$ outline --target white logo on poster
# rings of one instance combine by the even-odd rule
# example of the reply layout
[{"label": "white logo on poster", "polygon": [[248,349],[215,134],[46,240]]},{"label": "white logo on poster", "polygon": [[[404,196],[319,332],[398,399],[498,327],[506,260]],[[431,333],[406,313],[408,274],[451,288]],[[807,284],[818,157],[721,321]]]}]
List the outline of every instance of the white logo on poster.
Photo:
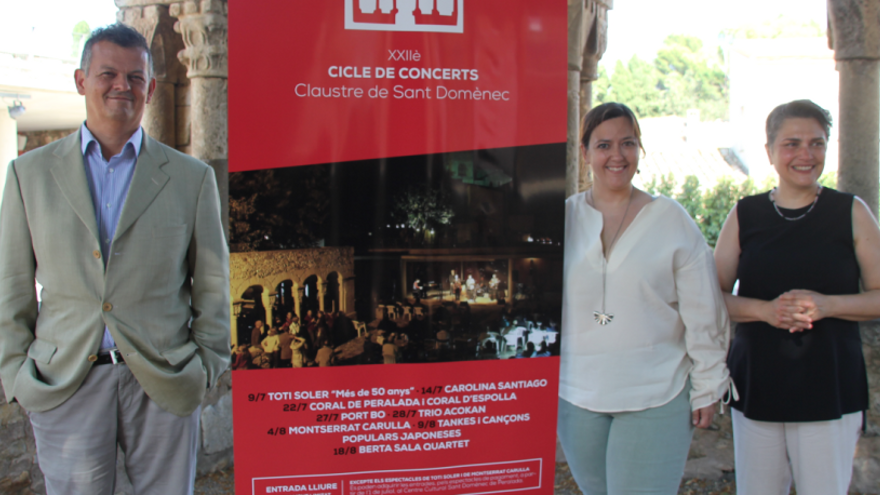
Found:
[{"label": "white logo on poster", "polygon": [[358,30],[463,33],[463,0],[345,0],[345,29]]}]

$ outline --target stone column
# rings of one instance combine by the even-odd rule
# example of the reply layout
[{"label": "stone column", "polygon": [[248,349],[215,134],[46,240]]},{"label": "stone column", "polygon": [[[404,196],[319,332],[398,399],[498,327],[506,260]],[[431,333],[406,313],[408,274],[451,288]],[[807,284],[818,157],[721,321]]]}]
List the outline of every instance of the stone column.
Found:
[{"label": "stone column", "polygon": [[292,288],[292,293],[295,294],[294,299],[294,312],[297,315],[302,325],[302,319],[304,315],[301,312],[301,302],[304,294],[304,289],[297,284],[295,282]]},{"label": "stone column", "polygon": [[17,122],[9,116],[7,105],[0,105],[0,186],[5,185],[5,180],[7,168],[10,162],[18,157],[18,143]]},{"label": "stone column", "polygon": [[347,289],[346,287],[347,279],[344,279],[341,272],[337,272],[338,294],[338,302],[336,310],[345,313],[346,308],[346,304],[345,297],[347,294]]},{"label": "stone column", "polygon": [[593,22],[587,27],[588,32],[584,43],[582,67],[580,77],[580,115],[581,119],[592,107],[592,82],[598,79],[598,64],[607,47],[607,31],[608,27],[607,12],[612,6],[612,0],[592,0],[590,16]]},{"label": "stone column", "polygon": [[230,310],[231,320],[230,324],[231,332],[231,342],[234,348],[238,348],[238,330],[237,328],[238,318],[235,314],[235,306],[233,302],[235,298],[230,298]]},{"label": "stone column", "polygon": [[[142,124],[145,130],[150,136],[171,147],[176,147],[176,115],[175,92],[180,73],[181,65],[175,55],[183,48],[181,38],[173,30],[174,20],[169,14],[169,5],[133,5],[117,12],[117,20],[134,28],[144,36],[150,46],[153,64],[153,75],[157,81],[156,88],[151,101],[146,107]],[[134,0],[127,0],[125,4],[134,4]]]},{"label": "stone column", "polygon": [[265,319],[264,324],[268,327],[272,326],[273,322],[272,305],[270,298],[270,294],[268,286],[263,286],[263,291],[261,294],[261,299],[264,307],[265,313]]},{"label": "stone column", "polygon": [[202,0],[198,2],[192,0],[171,5],[170,14],[179,19],[173,29],[182,35],[185,48],[177,56],[186,67],[191,87],[191,155],[211,165],[216,174],[219,188],[224,228],[228,226],[228,170],[227,89],[228,67],[227,28],[227,2],[223,0]]},{"label": "stone column", "polygon": [[592,106],[592,82],[598,78],[598,63],[604,53],[607,42],[607,12],[613,5],[613,0],[568,0],[568,126],[566,182],[566,197],[589,187],[589,176],[583,162],[580,146],[581,129],[580,124],[582,117]]},{"label": "stone column", "polygon": [[[838,189],[860,196],[867,203],[874,215],[878,214],[878,173],[880,158],[880,3],[876,0],[828,0],[829,44],[834,51],[840,80],[839,93],[839,120],[837,124],[839,139]],[[849,490],[868,491],[876,490],[876,481],[880,471],[880,404],[875,399],[867,413],[866,431],[859,440],[854,461],[853,479]],[[864,355],[866,359],[869,389],[874,398],[880,389],[880,320],[860,323]]]},{"label": "stone column", "polygon": [[858,195],[867,203],[874,215],[878,215],[878,190],[880,158],[880,3],[876,0],[828,0],[829,38],[830,47],[834,50],[840,79],[839,94],[839,156],[838,189]]},{"label": "stone column", "polygon": [[586,10],[592,0],[568,0],[568,75],[567,94],[568,104],[567,119],[566,178],[565,196],[568,197],[578,192],[580,164],[580,81],[580,73],[582,69],[584,40],[586,36],[586,22],[585,17],[590,17]]}]

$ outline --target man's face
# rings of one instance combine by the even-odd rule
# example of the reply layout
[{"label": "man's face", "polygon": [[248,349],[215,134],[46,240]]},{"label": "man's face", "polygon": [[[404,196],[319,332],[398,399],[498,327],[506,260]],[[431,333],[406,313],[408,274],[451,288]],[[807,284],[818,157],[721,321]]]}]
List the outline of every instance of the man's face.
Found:
[{"label": "man's face", "polygon": [[78,93],[85,96],[87,111],[87,122],[91,127],[114,128],[124,132],[136,129],[140,124],[146,103],[150,101],[156,84],[149,74],[148,54],[140,48],[125,48],[108,41],[101,41],[94,44],[88,74],[79,69],[74,73]]}]

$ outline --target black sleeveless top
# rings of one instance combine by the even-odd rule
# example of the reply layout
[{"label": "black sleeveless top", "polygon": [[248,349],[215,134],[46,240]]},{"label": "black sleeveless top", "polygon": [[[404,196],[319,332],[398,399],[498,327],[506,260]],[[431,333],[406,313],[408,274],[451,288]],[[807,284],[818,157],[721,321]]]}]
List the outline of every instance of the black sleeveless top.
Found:
[{"label": "black sleeveless top", "polygon": [[[835,318],[826,318],[813,323],[812,329],[793,334],[763,322],[739,323],[730,350],[727,364],[741,398],[731,404],[749,419],[773,422],[800,422],[838,419],[844,414],[866,410],[868,406],[868,384],[858,323]],[[780,218],[766,193],[745,198],[737,204],[741,253],[737,273],[740,296],[770,301],[791,289],[808,289],[827,295],[855,294],[859,292],[860,272],[854,249],[852,222],[853,195],[824,188],[813,210],[800,220],[791,221]],[[810,208],[795,210],[780,209],[788,217],[798,217]]]}]

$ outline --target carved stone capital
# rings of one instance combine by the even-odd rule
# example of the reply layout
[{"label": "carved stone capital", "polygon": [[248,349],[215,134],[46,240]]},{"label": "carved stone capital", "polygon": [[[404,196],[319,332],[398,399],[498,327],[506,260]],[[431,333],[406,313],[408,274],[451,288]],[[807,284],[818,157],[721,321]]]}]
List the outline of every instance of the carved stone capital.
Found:
[{"label": "carved stone capital", "polygon": [[584,79],[591,81],[597,78],[597,65],[605,51],[607,44],[607,12],[610,7],[611,0],[569,0],[568,24],[569,36],[568,68],[572,71],[582,72]]},{"label": "carved stone capital", "polygon": [[120,10],[117,14],[117,20],[132,27],[145,37],[150,48],[153,63],[154,75],[160,82],[176,82],[177,78],[179,65],[175,58],[176,53],[182,48],[178,36],[174,33],[173,28],[175,21],[169,14],[169,7],[165,5],[150,5],[143,7],[130,7]]},{"label": "carved stone capital", "polygon": [[191,78],[200,77],[213,77],[228,78],[228,53],[227,36],[228,28],[227,5],[225,1],[215,0],[203,0],[199,2],[189,1],[172,5],[170,9],[170,15],[180,18],[173,28],[182,35],[185,48],[178,55],[179,60],[188,68],[187,76]]},{"label": "carved stone capital", "polygon": [[829,47],[835,51],[835,59],[839,61],[857,59],[880,59],[880,3],[876,0],[828,0]]},{"label": "carved stone capital", "polygon": [[116,6],[121,9],[129,7],[140,7],[152,5],[170,5],[178,2],[181,0],[113,0]]},{"label": "carved stone capital", "polygon": [[583,54],[583,60],[581,74],[581,83],[595,81],[598,77],[598,63],[604,54],[607,48],[608,17],[607,16],[608,6],[602,2],[596,1],[594,5],[595,10],[589,32],[586,38]]}]

